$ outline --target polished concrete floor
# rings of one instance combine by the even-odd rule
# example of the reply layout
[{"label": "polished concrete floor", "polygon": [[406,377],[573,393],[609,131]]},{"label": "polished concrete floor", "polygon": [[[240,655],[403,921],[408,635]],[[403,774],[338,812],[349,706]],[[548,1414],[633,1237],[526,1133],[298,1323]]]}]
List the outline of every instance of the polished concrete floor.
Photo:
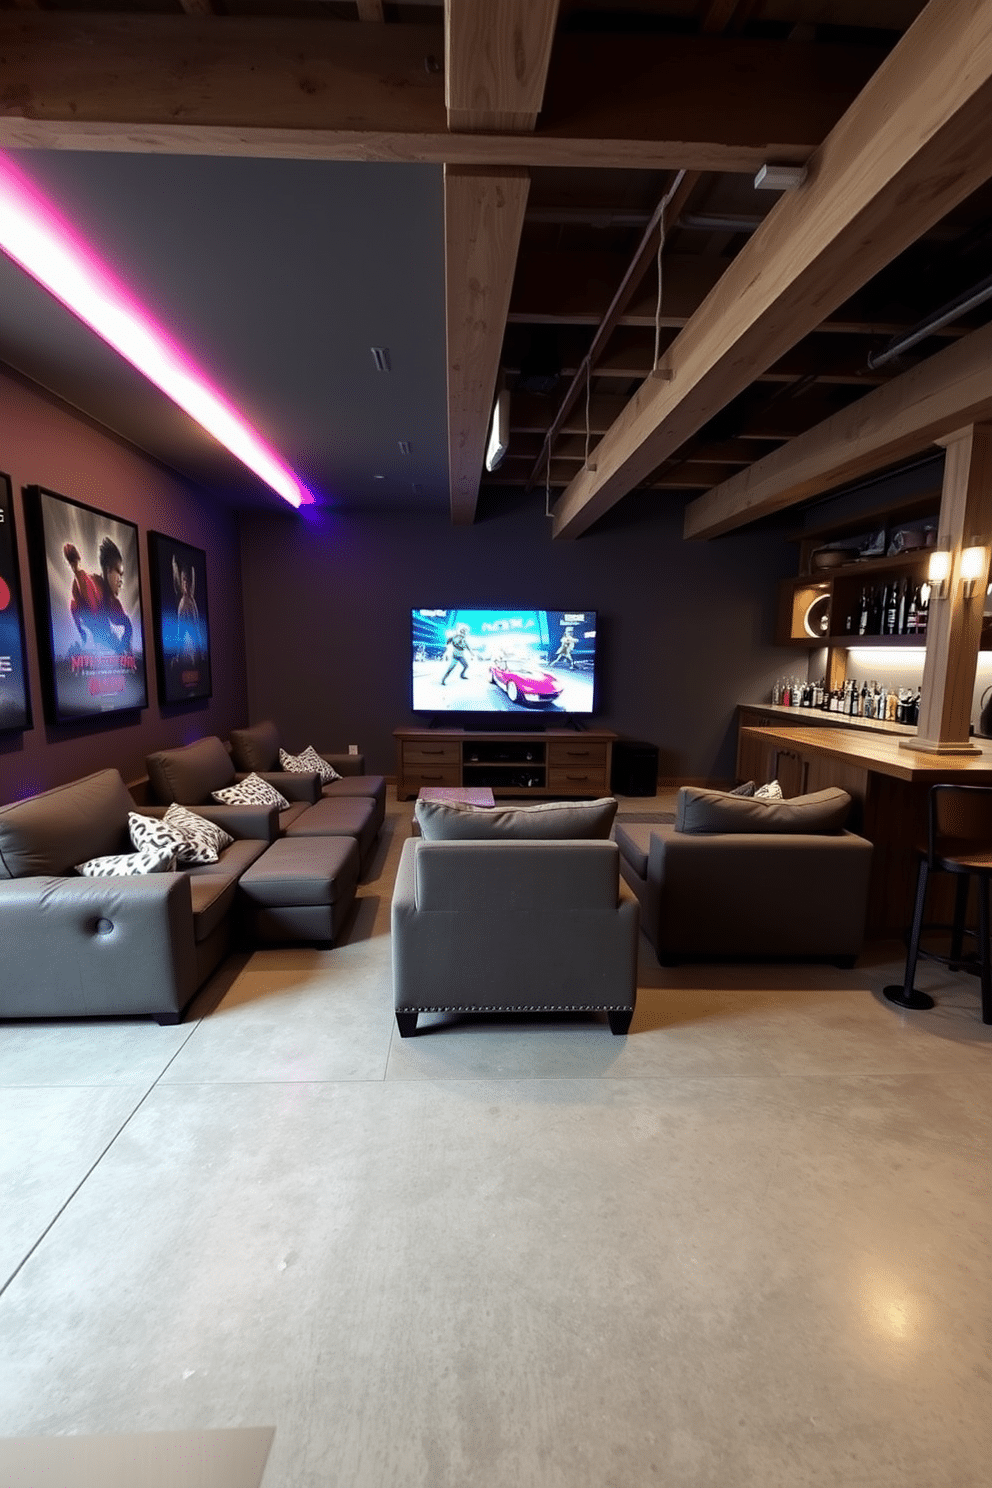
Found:
[{"label": "polished concrete floor", "polygon": [[643,945],[638,1005],[629,1038],[612,1038],[604,1020],[459,1022],[400,1044],[391,1013],[388,924],[391,881],[412,808],[392,803],[382,844],[343,944],[332,950],[273,950],[230,961],[176,1029],[139,1021],[0,1026],[0,1436],[275,1427],[263,1488],[819,1488],[979,1488],[992,1473],[992,1182],[992,1031],[980,1024],[976,981],[929,962],[920,974],[939,1002],[929,1014],[901,1014],[881,1000],[880,985],[900,977],[899,945],[872,946],[853,973],[826,967],[660,967]]}]

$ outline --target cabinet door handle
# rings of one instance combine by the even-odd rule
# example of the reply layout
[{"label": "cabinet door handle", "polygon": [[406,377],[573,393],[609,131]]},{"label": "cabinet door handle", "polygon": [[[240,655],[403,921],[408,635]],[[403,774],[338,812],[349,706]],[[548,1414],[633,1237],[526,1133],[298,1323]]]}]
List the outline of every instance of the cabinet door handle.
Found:
[{"label": "cabinet door handle", "polygon": [[442,773],[428,774],[425,772],[421,772],[421,778],[425,780],[443,781],[444,777]]},{"label": "cabinet door handle", "polygon": [[587,759],[590,755],[590,751],[588,750],[571,750],[565,751],[570,759]]},{"label": "cabinet door handle", "polygon": [[426,755],[442,755],[444,752],[443,748],[429,748],[425,746],[422,748],[422,752]]}]

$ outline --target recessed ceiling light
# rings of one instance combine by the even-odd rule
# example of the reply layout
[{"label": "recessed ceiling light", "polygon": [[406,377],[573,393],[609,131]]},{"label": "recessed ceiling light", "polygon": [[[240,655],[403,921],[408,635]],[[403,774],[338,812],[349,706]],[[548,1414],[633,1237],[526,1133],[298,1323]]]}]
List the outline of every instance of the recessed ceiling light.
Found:
[{"label": "recessed ceiling light", "polygon": [[405,455],[411,455],[411,445],[409,441],[405,440],[398,440],[398,446],[401,452]]},{"label": "recessed ceiling light", "polygon": [[136,299],[107,270],[92,251],[8,158],[0,156],[0,249],[148,379],[294,508],[313,503],[314,495],[194,364],[186,352],[159,328]]},{"label": "recessed ceiling light", "polygon": [[376,370],[380,372],[389,372],[391,368],[389,348],[372,346],[370,349]]}]

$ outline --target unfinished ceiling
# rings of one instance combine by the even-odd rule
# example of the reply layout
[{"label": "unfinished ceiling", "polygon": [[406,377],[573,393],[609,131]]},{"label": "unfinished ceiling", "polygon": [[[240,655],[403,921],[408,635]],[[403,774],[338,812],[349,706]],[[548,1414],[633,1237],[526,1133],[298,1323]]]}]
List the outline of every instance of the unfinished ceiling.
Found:
[{"label": "unfinished ceiling", "polygon": [[[452,0],[442,5],[262,0],[17,0],[0,17],[0,143],[51,149],[443,164],[449,493],[453,521],[473,521],[481,495],[489,510],[508,486],[524,487],[549,508],[556,537],[578,537],[636,487],[686,503],[686,535],[710,536],[922,451],[945,432],[992,413],[986,382],[992,156],[985,139],[992,110],[992,7],[953,0],[647,0],[615,6],[583,0]],[[500,385],[510,390],[510,448],[493,475],[483,469],[492,398]],[[764,165],[806,168],[795,190],[756,189],[755,177]]]}]

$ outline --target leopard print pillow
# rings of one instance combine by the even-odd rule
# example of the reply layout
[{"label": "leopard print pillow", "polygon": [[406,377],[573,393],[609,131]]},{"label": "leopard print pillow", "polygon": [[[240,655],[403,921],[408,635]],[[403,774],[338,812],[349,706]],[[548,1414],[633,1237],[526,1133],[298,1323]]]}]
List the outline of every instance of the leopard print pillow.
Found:
[{"label": "leopard print pillow", "polygon": [[279,755],[281,769],[288,773],[317,773],[322,785],[343,777],[310,745],[297,756],[292,755],[280,748]]},{"label": "leopard print pillow", "polygon": [[164,822],[183,837],[183,845],[179,850],[179,863],[183,866],[192,866],[217,862],[221,851],[233,842],[233,838],[216,824],[173,802],[166,810]]},{"label": "leopard print pillow", "polygon": [[166,824],[164,820],[147,816],[131,811],[128,815],[128,825],[132,846],[138,851],[170,848],[175,855],[179,856],[185,844],[185,839],[182,834]]},{"label": "leopard print pillow", "polygon": [[167,845],[147,847],[135,853],[99,856],[76,865],[76,870],[80,875],[90,877],[133,876],[172,871],[176,868],[176,849]]},{"label": "leopard print pillow", "polygon": [[220,804],[233,805],[252,805],[275,806],[281,810],[286,809],[290,803],[282,794],[257,774],[253,772],[236,785],[212,792],[212,798]]}]

